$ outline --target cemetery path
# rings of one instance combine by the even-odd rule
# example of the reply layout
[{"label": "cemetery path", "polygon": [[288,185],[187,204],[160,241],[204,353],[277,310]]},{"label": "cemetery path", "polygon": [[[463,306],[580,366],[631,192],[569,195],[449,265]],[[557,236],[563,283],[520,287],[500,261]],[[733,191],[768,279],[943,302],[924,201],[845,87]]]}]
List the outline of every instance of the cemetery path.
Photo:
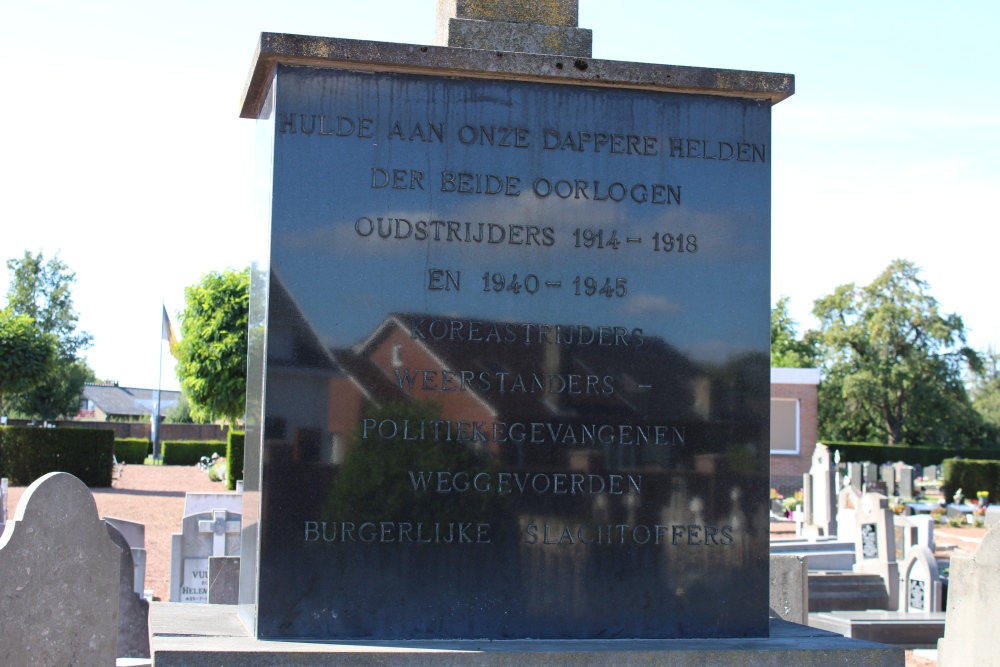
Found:
[{"label": "cemetery path", "polygon": [[[189,491],[198,492],[218,492],[226,490],[224,483],[211,482],[207,475],[196,466],[150,466],[128,465],[125,469],[121,479],[113,481],[113,488],[92,489],[100,516],[111,516],[145,524],[145,535],[147,555],[146,587],[154,590],[155,599],[169,599],[170,533],[180,532],[185,493]],[[25,487],[10,487],[8,502],[8,516],[12,518]]]}]

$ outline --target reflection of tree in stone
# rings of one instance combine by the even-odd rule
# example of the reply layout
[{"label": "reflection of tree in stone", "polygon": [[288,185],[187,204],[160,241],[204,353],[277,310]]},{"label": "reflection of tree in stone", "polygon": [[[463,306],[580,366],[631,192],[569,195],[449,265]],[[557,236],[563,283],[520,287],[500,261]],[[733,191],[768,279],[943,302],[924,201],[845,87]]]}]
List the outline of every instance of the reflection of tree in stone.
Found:
[{"label": "reflection of tree in stone", "polygon": [[[352,434],[343,463],[337,472],[323,507],[323,521],[373,522],[386,521],[425,522],[499,522],[502,502],[495,489],[496,465],[474,450],[469,442],[435,441],[432,437],[403,440],[402,429],[393,439],[373,438],[362,440],[360,424]],[[429,481],[426,490],[415,490],[410,472],[416,475],[420,472],[470,473],[487,472],[494,484],[488,492],[475,491],[470,483],[468,491],[437,492],[437,474]],[[390,404],[367,411],[364,417],[379,422],[391,419],[401,426],[406,419],[412,424],[425,420],[440,419],[440,406],[432,401],[410,401]],[[433,430],[427,427],[426,434],[431,435]]]}]

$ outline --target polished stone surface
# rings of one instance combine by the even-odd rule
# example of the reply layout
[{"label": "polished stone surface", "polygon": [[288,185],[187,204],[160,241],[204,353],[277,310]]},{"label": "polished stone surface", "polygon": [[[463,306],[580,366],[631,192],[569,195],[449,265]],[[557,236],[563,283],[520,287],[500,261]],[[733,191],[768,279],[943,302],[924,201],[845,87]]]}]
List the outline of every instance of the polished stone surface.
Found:
[{"label": "polished stone surface", "polygon": [[525,667],[605,667],[612,664],[618,667],[716,667],[729,665],[743,667],[774,667],[790,665],[801,667],[904,667],[903,648],[845,638],[840,635],[771,618],[768,636],[758,639],[677,640],[530,640],[508,641],[429,641],[312,643],[254,640],[238,620],[234,608],[221,605],[182,605],[171,603],[153,603],[151,610],[151,641],[156,667],[316,667],[334,664],[350,667],[506,667],[514,665]]},{"label": "polished stone surface", "polygon": [[54,472],[40,478],[30,485],[20,499],[15,515],[7,524],[0,540],[0,665],[39,667],[62,665],[104,667],[115,663],[118,628],[118,605],[120,586],[121,552],[108,535],[105,523],[100,520],[92,494],[79,479],[66,473]]},{"label": "polished stone surface", "polygon": [[744,99],[281,66],[261,132],[273,148],[270,249],[255,265],[252,292],[245,527],[256,539],[245,538],[243,600],[259,637],[293,639],[754,637],[767,633],[770,193],[770,103]]}]

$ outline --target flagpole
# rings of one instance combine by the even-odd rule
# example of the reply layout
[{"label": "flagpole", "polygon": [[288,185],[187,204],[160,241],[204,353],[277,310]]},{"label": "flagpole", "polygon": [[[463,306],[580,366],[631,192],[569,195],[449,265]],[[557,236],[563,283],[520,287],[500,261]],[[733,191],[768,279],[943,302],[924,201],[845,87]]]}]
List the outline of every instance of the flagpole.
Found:
[{"label": "flagpole", "polygon": [[[153,457],[154,461],[160,460],[159,420],[161,401],[162,367],[162,352],[163,334],[162,336],[163,325],[161,320],[161,334],[159,338],[158,382],[155,394],[154,407],[154,413],[152,416],[152,434]],[[165,305],[161,300],[161,311],[165,313]]]}]

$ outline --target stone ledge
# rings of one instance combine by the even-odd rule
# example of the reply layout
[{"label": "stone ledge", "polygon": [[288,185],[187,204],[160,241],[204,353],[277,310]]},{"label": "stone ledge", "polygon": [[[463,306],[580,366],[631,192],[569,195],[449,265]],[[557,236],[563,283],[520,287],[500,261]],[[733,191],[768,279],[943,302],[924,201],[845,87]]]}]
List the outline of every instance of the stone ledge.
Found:
[{"label": "stone ledge", "polygon": [[241,101],[241,118],[256,118],[278,64],[374,71],[391,71],[419,74],[543,82],[723,96],[778,102],[794,94],[794,75],[787,74],[626,62],[524,53],[416,45],[262,32]]},{"label": "stone ledge", "polygon": [[506,667],[510,665],[586,667],[641,667],[668,663],[673,667],[701,667],[711,665],[828,667],[846,665],[865,667],[904,667],[903,648],[844,638],[840,635],[772,618],[770,639],[670,640],[486,640],[312,643],[288,641],[260,641],[252,638],[238,619],[235,606],[152,603],[150,613],[151,648],[155,667],[287,667],[308,667],[328,665],[333,658],[342,666],[417,667]]}]

